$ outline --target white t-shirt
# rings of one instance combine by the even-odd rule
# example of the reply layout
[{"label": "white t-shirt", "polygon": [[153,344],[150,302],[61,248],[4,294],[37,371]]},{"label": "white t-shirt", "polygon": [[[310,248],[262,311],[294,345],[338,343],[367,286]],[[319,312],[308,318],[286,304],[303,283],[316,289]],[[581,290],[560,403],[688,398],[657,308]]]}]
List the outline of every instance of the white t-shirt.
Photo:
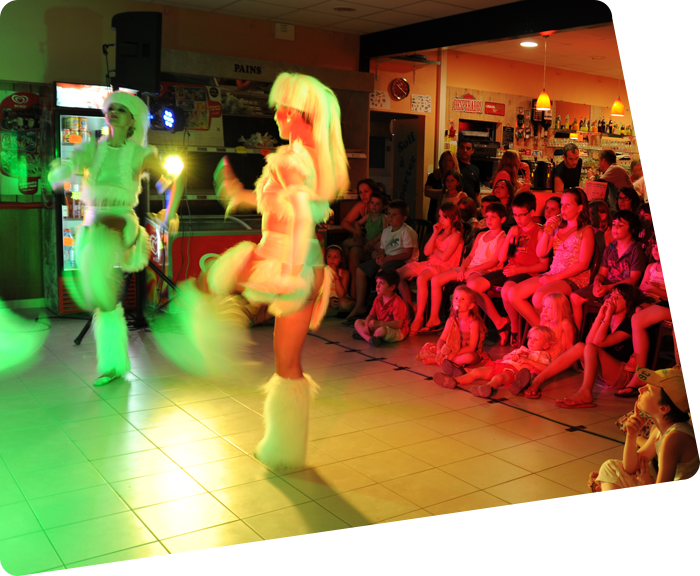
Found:
[{"label": "white t-shirt", "polygon": [[661,196],[659,193],[659,189],[665,184],[669,184],[676,181],[676,180],[672,173],[668,172],[661,178],[656,178],[653,172],[649,172],[634,183],[634,188],[643,199],[644,202],[652,202],[660,208],[662,207]]},{"label": "white t-shirt", "polygon": [[700,208],[700,192],[698,188],[700,185],[700,174],[696,174],[694,179],[690,179],[686,178],[685,173],[681,172],[680,174],[676,174],[676,182],[680,182],[685,190],[686,196],[684,209],[694,211]]},{"label": "white t-shirt", "polygon": [[381,246],[384,251],[386,256],[392,256],[400,253],[409,248],[413,248],[412,256],[406,263],[417,261],[419,254],[419,250],[417,234],[411,227],[403,223],[399,229],[395,231],[389,226],[383,230],[380,242]]}]

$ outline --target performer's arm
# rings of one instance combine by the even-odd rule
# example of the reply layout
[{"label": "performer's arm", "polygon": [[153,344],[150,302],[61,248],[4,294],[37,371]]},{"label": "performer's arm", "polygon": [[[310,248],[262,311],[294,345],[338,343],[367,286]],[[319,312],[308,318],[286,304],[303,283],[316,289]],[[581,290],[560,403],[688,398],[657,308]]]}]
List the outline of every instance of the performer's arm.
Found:
[{"label": "performer's arm", "polygon": [[219,200],[222,204],[226,206],[226,216],[240,204],[249,205],[253,207],[257,207],[257,196],[255,192],[250,190],[246,190],[242,182],[236,176],[226,156],[224,156],[217,167],[214,174],[214,184],[216,193]]}]

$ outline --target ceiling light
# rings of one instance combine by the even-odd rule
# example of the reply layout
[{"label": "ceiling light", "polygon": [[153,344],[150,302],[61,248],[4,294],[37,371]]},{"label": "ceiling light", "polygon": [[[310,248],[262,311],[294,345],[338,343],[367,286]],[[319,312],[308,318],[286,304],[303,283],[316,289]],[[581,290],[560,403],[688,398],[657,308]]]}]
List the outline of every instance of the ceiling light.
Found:
[{"label": "ceiling light", "polygon": [[681,108],[681,90],[683,87],[683,61],[686,59],[681,56],[678,60],[681,64],[681,75],[680,79],[681,83],[680,87],[678,89],[678,107],[673,114],[673,119],[670,121],[677,126],[682,126],[685,122],[685,113],[683,112],[683,108]]},{"label": "ceiling light", "polygon": [[620,79],[618,79],[618,98],[614,102],[611,108],[610,116],[624,117],[625,113],[625,109],[624,104],[619,96],[620,92]]},{"label": "ceiling light", "polygon": [[539,43],[529,40],[525,41],[520,42],[520,46],[524,47],[529,48],[537,47]]},{"label": "ceiling light", "polygon": [[547,40],[547,36],[544,36],[545,40],[545,55],[544,62],[543,85],[543,89],[541,93],[537,99],[536,106],[536,110],[551,110],[551,102],[550,98],[545,89],[546,65]]}]

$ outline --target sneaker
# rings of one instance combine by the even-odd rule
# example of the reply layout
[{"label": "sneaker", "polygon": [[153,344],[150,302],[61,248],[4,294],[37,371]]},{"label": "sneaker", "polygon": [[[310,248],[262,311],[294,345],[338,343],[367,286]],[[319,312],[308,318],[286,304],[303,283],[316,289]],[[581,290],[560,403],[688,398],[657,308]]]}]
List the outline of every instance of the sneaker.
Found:
[{"label": "sneaker", "polygon": [[363,340],[363,337],[355,330],[353,330],[351,335],[353,339],[359,340]]},{"label": "sneaker", "polygon": [[627,540],[631,540],[639,534],[639,528],[632,528],[628,526],[621,526],[612,522],[603,522],[591,525],[591,542],[600,546],[611,546]]},{"label": "sneaker", "polygon": [[437,373],[433,376],[433,380],[439,385],[445,388],[454,389],[457,385],[457,381],[453,377],[443,373]]},{"label": "sneaker", "polygon": [[383,343],[383,339],[374,336],[370,338],[369,342],[372,346],[376,347],[380,347]]},{"label": "sneaker", "polygon": [[525,389],[530,386],[531,382],[531,374],[528,368],[523,368],[517,373],[514,383],[510,387],[510,391],[512,395],[516,396],[522,392]]},{"label": "sneaker", "polygon": [[442,363],[442,369],[444,373],[450,376],[455,378],[466,374],[466,370],[462,367],[447,359],[444,359]]},{"label": "sneaker", "polygon": [[487,384],[482,385],[476,385],[472,386],[471,390],[470,390],[473,395],[478,397],[485,398],[490,397],[493,392],[493,390],[491,386]]}]

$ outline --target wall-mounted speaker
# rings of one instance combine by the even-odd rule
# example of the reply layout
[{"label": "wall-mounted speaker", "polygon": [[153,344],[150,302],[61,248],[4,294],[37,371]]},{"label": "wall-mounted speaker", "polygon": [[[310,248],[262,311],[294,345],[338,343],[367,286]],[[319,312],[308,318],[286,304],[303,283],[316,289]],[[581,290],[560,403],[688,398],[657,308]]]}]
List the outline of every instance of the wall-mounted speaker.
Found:
[{"label": "wall-mounted speaker", "polygon": [[160,91],[161,38],[162,24],[162,14],[158,12],[125,12],[114,15],[112,19],[112,29],[116,31],[116,74],[113,79],[114,88],[128,88],[154,94]]}]

